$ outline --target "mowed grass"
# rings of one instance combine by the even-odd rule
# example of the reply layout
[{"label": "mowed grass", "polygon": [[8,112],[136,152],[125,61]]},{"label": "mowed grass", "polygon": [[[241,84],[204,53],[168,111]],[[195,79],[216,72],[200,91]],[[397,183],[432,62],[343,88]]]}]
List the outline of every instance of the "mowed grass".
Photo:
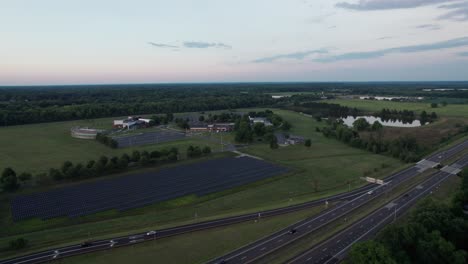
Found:
[{"label": "mowed grass", "polygon": [[186,148],[190,145],[209,146],[215,151],[221,149],[220,145],[209,141],[205,141],[195,138],[190,138],[161,144],[141,146],[119,149],[112,149],[94,140],[75,139],[70,136],[70,128],[76,126],[85,126],[103,128],[110,128],[113,119],[105,119],[87,120],[49,123],[4,127],[0,128],[0,144],[1,148],[0,155],[0,170],[7,167],[11,167],[18,172],[29,172],[34,173],[45,172],[52,167],[59,167],[64,161],[68,160],[74,163],[83,162],[93,159],[98,159],[101,155],[112,156],[119,156],[125,153],[130,153],[134,150],[144,150],[151,151],[171,146],[178,147],[181,153],[185,153]]},{"label": "mowed grass", "polygon": [[368,176],[382,177],[404,165],[400,162],[392,158],[386,156],[378,155],[362,150],[349,147],[338,141],[331,139],[325,138],[320,132],[316,132],[315,128],[324,126],[325,122],[318,122],[314,119],[294,112],[282,110],[275,110],[274,112],[280,115],[286,120],[293,124],[293,128],[288,133],[295,135],[300,135],[311,139],[312,145],[309,149],[303,145],[287,146],[274,150],[265,144],[255,144],[243,150],[242,151],[297,169],[294,177],[296,181],[294,185],[282,190],[284,192],[289,192],[295,196],[311,193],[321,193],[331,191],[342,190],[348,188],[348,181],[353,188],[363,184],[359,177]]},{"label": "mowed grass", "polygon": [[69,258],[59,261],[64,264],[92,263],[97,264],[118,263],[154,263],[181,264],[204,263],[212,259],[227,253],[262,237],[284,228],[296,222],[320,212],[321,208],[316,208],[271,218],[262,219],[257,222],[251,221],[222,228],[201,231],[144,243],[132,246],[115,249]]},{"label": "mowed grass", "polygon": [[370,100],[348,99],[335,99],[333,100],[328,100],[322,101],[328,103],[332,103],[350,107],[355,107],[361,110],[372,112],[376,112],[381,110],[384,108],[400,110],[409,110],[414,111],[418,113],[425,111],[429,113],[434,112],[440,116],[457,117],[468,117],[468,105],[464,104],[449,104],[444,107],[440,105],[436,108],[431,108],[430,103],[426,102],[400,102],[384,101]]},{"label": "mowed grass", "polygon": [[[293,124],[293,128],[289,133],[312,138],[312,148],[307,148],[301,145],[285,147],[273,151],[265,144],[256,144],[240,150],[291,167],[291,172],[287,174],[227,191],[203,197],[190,196],[122,213],[110,211],[74,220],[61,218],[44,221],[37,219],[13,223],[4,214],[2,224],[5,228],[0,243],[5,246],[12,238],[23,237],[30,241],[30,247],[23,251],[15,252],[0,251],[0,258],[43,249],[54,246],[76,243],[88,239],[95,239],[127,234],[148,229],[156,229],[201,221],[280,207],[317,199],[326,196],[346,191],[364,184],[366,184],[358,178],[365,175],[380,178],[400,169],[406,165],[394,159],[352,148],[334,140],[325,138],[321,133],[315,132],[315,127],[325,124],[294,112],[274,109],[276,113]],[[8,210],[8,203],[3,203],[2,213]],[[384,169],[381,164],[386,164]]]}]

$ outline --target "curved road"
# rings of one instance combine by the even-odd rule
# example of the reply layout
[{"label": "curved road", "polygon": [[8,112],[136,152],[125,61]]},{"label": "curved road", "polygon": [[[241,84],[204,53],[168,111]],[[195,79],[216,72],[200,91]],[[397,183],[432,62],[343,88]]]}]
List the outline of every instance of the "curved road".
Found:
[{"label": "curved road", "polygon": [[[173,236],[185,233],[224,226],[256,219],[259,217],[268,217],[297,211],[323,204],[327,201],[334,201],[358,199],[365,196],[369,190],[376,188],[375,185],[370,184],[350,192],[332,196],[322,199],[291,206],[265,211],[248,214],[199,223],[170,228],[162,230],[158,230],[156,235],[146,235],[146,233],[140,233],[127,236],[114,238],[105,240],[93,241],[91,245],[84,247],[78,244],[44,251],[6,260],[0,261],[0,264],[9,264],[40,263],[75,255],[83,254],[101,250],[106,250],[115,247],[126,246],[151,240],[156,239]],[[437,163],[443,160],[447,160],[468,147],[468,140],[449,149],[430,156],[426,159],[432,162]],[[384,180],[395,182],[396,179],[403,179],[415,173],[415,168],[422,170],[416,167],[411,167],[388,177]],[[335,208],[323,212],[321,215],[326,214],[330,215]],[[378,190],[383,187],[377,187]]]}]

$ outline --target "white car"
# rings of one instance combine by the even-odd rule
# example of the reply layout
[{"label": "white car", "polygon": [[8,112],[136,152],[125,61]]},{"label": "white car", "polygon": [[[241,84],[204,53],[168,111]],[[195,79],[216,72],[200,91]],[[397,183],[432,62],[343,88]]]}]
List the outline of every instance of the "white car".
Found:
[{"label": "white car", "polygon": [[372,189],[371,191],[370,191],[366,194],[371,195],[373,194],[373,193]]},{"label": "white car", "polygon": [[146,233],[147,236],[151,236],[156,235],[157,232],[155,231],[150,231]]}]

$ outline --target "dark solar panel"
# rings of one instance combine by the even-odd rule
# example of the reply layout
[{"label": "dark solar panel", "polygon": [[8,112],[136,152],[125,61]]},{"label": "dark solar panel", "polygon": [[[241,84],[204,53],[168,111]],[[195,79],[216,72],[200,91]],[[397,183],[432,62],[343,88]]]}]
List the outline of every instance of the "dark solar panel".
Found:
[{"label": "dark solar panel", "polygon": [[12,212],[14,221],[35,217],[46,219],[63,216],[72,218],[96,213],[102,211],[114,209],[124,211],[183,196],[194,194],[200,196],[221,191],[264,179],[287,172],[288,169],[264,161],[246,157],[240,158],[226,158],[207,161],[186,165],[162,169],[156,172],[152,172],[130,175],[114,179],[109,179],[62,188],[46,192],[15,197],[11,202]]}]

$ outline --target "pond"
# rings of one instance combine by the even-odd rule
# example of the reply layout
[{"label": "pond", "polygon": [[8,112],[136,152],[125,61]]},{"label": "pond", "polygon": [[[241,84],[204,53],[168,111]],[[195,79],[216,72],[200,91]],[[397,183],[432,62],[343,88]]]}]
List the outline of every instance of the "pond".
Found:
[{"label": "pond", "polygon": [[384,120],[379,117],[371,116],[360,116],[352,117],[354,116],[349,116],[347,117],[342,119],[347,126],[352,127],[354,122],[359,118],[363,118],[372,125],[375,121],[376,121],[380,122],[383,126],[394,127],[404,127],[408,128],[413,127],[420,127],[422,123],[418,120],[414,120],[411,122],[404,121],[400,120],[391,119],[387,120]]}]

